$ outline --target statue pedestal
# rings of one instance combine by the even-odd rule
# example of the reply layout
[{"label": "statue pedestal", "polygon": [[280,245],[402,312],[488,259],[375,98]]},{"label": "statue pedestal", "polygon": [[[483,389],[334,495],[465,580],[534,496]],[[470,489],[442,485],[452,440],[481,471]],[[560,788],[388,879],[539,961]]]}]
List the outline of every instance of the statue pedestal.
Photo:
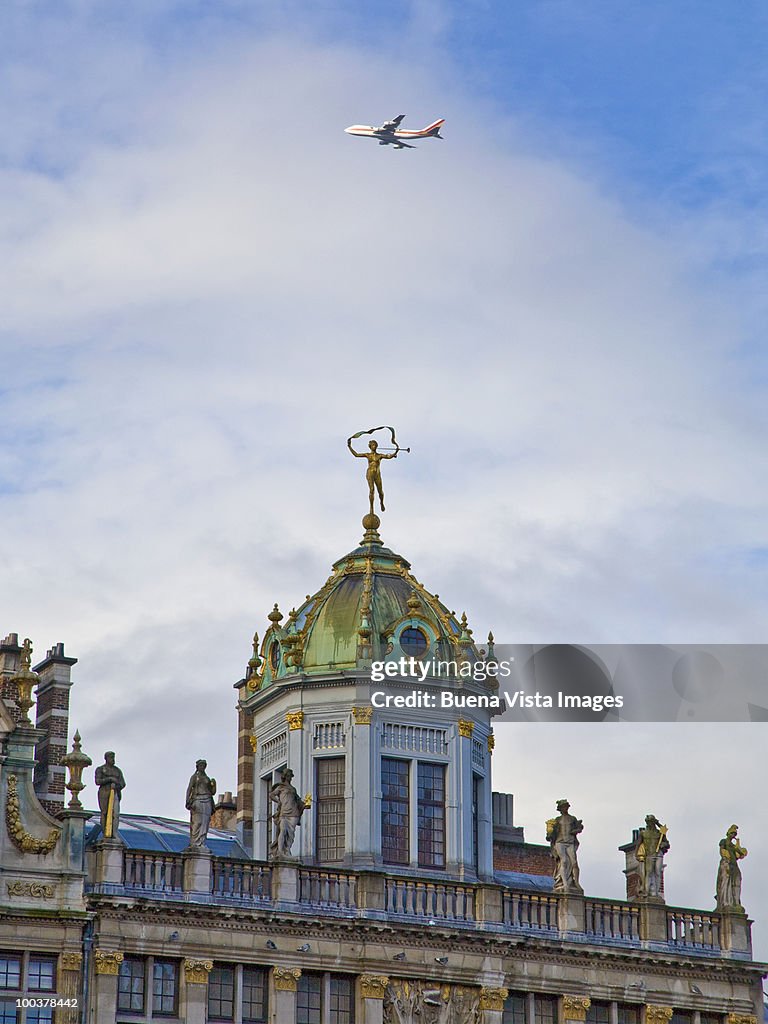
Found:
[{"label": "statue pedestal", "polygon": [[667,914],[665,901],[660,897],[645,897],[635,901],[639,906],[639,931],[641,940],[662,943],[668,940]]},{"label": "statue pedestal", "polygon": [[752,950],[751,935],[751,922],[744,911],[734,908],[729,908],[720,911],[720,934],[721,948],[725,951],[751,954]]},{"label": "statue pedestal", "polygon": [[584,933],[586,929],[585,920],[585,896],[580,892],[557,893],[558,901],[558,927],[561,932],[571,932]]},{"label": "statue pedestal", "polygon": [[120,839],[101,839],[95,845],[95,881],[97,885],[115,885],[119,886],[123,884],[124,844]]},{"label": "statue pedestal", "polygon": [[210,897],[212,889],[212,854],[208,847],[189,847],[182,852],[183,870],[183,892],[188,893],[201,894]]},{"label": "statue pedestal", "polygon": [[277,860],[273,862],[272,877],[272,897],[275,902],[286,902],[297,903],[299,898],[298,861]]}]

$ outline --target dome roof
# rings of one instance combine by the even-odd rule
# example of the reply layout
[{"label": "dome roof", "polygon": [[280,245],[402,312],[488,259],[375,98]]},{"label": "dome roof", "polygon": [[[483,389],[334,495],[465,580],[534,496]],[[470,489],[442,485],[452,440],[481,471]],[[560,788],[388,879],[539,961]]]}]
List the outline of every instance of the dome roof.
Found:
[{"label": "dome roof", "polygon": [[378,533],[379,517],[368,513],[362,521],[366,531],[360,545],[333,565],[333,572],[321,589],[290,613],[286,623],[276,604],[269,616],[271,624],[257,653],[256,643],[250,664],[249,689],[260,689],[295,674],[324,675],[342,670],[366,669],[373,660],[383,660],[391,654],[449,660],[460,655],[478,656],[464,615],[461,620],[411,574],[409,561],[383,545]]}]

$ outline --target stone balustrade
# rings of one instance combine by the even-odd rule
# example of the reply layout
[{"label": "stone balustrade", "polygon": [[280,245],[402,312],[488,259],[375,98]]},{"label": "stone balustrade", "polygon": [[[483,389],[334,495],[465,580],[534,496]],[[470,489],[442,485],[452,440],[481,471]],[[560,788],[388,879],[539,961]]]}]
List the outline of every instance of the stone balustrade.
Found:
[{"label": "stone balustrade", "polygon": [[674,949],[684,948],[688,954],[746,959],[751,956],[750,922],[744,914],[713,912],[671,907],[655,902],[631,902],[540,892],[494,884],[390,874],[382,871],[354,871],[289,863],[275,864],[198,855],[203,863],[202,873],[189,870],[194,851],[179,853],[111,849],[109,857],[95,858],[88,888],[92,893],[121,891],[143,897],[272,906],[286,912],[301,913],[303,908],[321,908],[349,916],[477,929],[513,934],[559,934],[562,938]]}]

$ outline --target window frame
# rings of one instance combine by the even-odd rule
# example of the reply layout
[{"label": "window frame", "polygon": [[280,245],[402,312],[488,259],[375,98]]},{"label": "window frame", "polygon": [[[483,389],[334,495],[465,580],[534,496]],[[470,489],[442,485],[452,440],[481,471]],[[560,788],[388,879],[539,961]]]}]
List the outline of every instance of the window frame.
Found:
[{"label": "window frame", "polygon": [[[330,756],[316,756],[314,760],[315,804],[316,808],[315,821],[315,858],[318,864],[343,862],[346,852],[346,775],[347,765],[346,756],[334,754]],[[331,795],[323,794],[321,775],[328,770],[329,764],[341,769],[336,774],[336,780],[340,779],[340,791]],[[325,825],[336,825],[335,840],[333,852],[339,856],[328,857],[322,849],[323,839],[321,835],[322,830]],[[330,810],[336,815],[326,822],[322,820],[325,813]]]}]

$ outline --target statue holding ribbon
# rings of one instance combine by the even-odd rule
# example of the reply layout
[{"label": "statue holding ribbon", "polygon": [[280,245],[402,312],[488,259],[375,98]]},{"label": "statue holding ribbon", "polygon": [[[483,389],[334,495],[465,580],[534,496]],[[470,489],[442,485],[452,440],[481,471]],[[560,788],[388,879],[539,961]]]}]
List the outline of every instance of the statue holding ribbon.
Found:
[{"label": "statue holding ribbon", "polygon": [[[375,493],[378,493],[381,511],[385,510],[383,489],[380,464],[382,460],[396,458],[400,451],[410,452],[410,448],[402,448],[397,444],[394,427],[388,426],[381,426],[372,429],[359,431],[348,438],[347,443],[349,450],[355,457],[367,459],[368,465],[366,473],[366,479],[368,483],[370,514],[374,516],[374,503]],[[393,448],[379,448],[378,441],[371,439],[368,444],[369,452],[356,452],[352,444],[353,440],[365,435],[372,434],[380,430],[388,430],[391,435]]]}]

